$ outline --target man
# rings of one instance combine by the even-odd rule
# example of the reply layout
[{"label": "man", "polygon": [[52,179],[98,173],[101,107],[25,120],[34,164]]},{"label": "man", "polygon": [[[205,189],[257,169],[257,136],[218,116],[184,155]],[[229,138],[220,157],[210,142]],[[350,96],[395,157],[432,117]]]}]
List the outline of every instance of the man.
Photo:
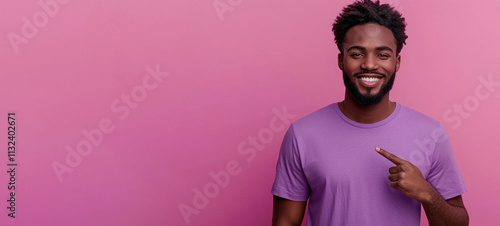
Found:
[{"label": "man", "polygon": [[308,202],[307,225],[321,226],[332,225],[419,225],[421,204],[423,206],[430,225],[468,225],[468,215],[460,195],[467,190],[458,169],[447,134],[438,122],[420,113],[389,100],[389,94],[401,61],[400,52],[406,39],[404,18],[393,8],[386,4],[365,0],[356,2],[346,7],[336,20],[333,29],[339,50],[338,65],[343,72],[343,77],[346,88],[345,98],[342,102],[331,104],[293,123],[285,135],[280,152],[275,180],[272,190],[274,195],[273,216],[273,225],[300,225]]}]

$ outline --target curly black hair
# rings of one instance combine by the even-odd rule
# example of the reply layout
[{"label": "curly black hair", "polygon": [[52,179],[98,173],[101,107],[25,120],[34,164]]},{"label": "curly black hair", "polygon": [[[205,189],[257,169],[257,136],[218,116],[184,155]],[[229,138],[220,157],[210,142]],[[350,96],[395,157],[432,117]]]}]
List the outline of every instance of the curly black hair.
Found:
[{"label": "curly black hair", "polygon": [[359,0],[347,6],[346,6],[336,19],[332,30],[335,36],[335,41],[341,53],[342,53],[342,46],[345,36],[349,29],[355,26],[370,23],[376,23],[382,26],[389,28],[392,32],[395,38],[397,46],[397,50],[396,53],[399,54],[402,49],[403,45],[408,37],[405,33],[406,25],[405,18],[396,10],[388,4],[380,4],[379,0],[373,2],[370,0]]}]

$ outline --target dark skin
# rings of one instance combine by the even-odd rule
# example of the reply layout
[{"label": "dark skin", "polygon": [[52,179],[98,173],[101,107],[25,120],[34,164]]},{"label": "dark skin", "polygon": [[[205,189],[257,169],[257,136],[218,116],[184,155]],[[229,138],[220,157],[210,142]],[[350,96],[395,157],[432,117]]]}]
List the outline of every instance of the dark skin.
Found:
[{"label": "dark skin", "polygon": [[[338,67],[344,71],[362,94],[376,94],[381,88],[399,68],[401,56],[396,53],[396,41],[390,29],[370,22],[369,24],[355,26],[348,31],[344,39],[343,50],[338,56]],[[423,176],[420,170],[410,162],[400,158],[381,148],[376,148],[377,152],[395,165],[389,168],[389,179],[393,188],[402,192],[409,197],[421,202],[427,216],[430,226],[439,225],[468,225],[469,219],[461,195],[445,200]],[[354,121],[361,123],[373,123],[378,122],[386,118],[394,111],[396,104],[389,100],[389,93],[386,94],[378,104],[366,106],[358,104],[352,95],[346,89],[344,101],[339,103],[339,108],[344,115]],[[274,196],[273,203],[273,226],[286,226],[301,225],[306,208],[306,202],[297,202]],[[376,78],[377,82],[367,83],[362,81],[361,77],[371,77]]]}]

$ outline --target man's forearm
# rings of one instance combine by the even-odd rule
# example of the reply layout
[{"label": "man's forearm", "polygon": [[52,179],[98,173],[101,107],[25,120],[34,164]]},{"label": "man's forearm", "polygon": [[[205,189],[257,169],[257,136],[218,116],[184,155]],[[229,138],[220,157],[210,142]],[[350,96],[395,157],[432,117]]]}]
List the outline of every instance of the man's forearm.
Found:
[{"label": "man's forearm", "polygon": [[[430,195],[429,199],[422,203],[429,222],[429,226],[454,225],[469,225],[469,219],[467,211],[463,205],[456,205],[452,203],[448,202],[436,191],[431,194]],[[460,203],[462,203],[461,196],[460,198]]]}]

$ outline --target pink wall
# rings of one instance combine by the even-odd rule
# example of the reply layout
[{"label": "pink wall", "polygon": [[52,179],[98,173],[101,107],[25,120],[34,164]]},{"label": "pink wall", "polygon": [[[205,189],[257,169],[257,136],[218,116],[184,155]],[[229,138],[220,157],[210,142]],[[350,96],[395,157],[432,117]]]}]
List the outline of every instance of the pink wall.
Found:
[{"label": "pink wall", "polygon": [[[285,130],[290,122],[343,97],[344,88],[336,62],[337,50],[330,30],[332,22],[343,6],[352,1],[218,0],[195,1],[177,0],[113,1],[40,0],[36,1],[1,1],[0,53],[0,101],[4,139],[0,161],[0,196],[3,201],[9,199],[7,164],[7,112],[16,112],[16,219],[7,217],[9,201],[0,202],[0,225],[186,225],[186,219],[193,225],[269,225],[272,206],[271,188],[279,146]],[[409,38],[402,52],[402,63],[391,99],[427,114],[440,121],[447,129],[455,150],[456,158],[468,188],[464,198],[473,225],[489,225],[500,220],[496,205],[500,200],[494,193],[500,190],[498,159],[500,88],[499,40],[500,2],[489,0],[473,1],[457,0],[389,0],[407,17]],[[178,207],[190,210],[192,214],[184,219]],[[206,189],[205,201],[195,193]]]}]

